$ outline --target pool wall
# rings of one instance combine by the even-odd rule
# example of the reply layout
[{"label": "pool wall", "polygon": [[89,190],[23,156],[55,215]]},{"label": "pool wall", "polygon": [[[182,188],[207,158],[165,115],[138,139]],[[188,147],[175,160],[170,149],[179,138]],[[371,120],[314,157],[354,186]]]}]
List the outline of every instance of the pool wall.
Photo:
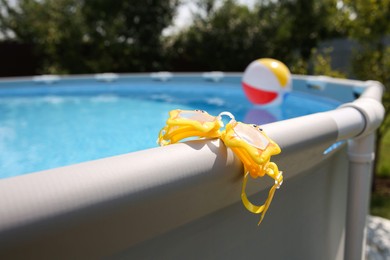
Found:
[{"label": "pool wall", "polygon": [[[384,110],[380,102],[383,90],[381,83],[333,79],[324,77],[294,76],[294,88],[314,94],[340,98],[346,103],[335,110],[277,122],[262,126],[268,135],[280,145],[283,152],[273,159],[284,172],[285,182],[277,192],[263,223],[258,227],[258,215],[250,214],[242,205],[240,198],[243,168],[241,162],[218,140],[194,141],[117,156],[6,179],[0,181],[0,258],[70,258],[168,258],[213,259],[217,258],[274,259],[362,259],[364,247],[364,229],[367,212],[375,137],[374,132],[383,119]],[[250,184],[247,191],[253,201],[264,200],[271,183],[263,178]],[[334,145],[348,139],[348,145]]]}]

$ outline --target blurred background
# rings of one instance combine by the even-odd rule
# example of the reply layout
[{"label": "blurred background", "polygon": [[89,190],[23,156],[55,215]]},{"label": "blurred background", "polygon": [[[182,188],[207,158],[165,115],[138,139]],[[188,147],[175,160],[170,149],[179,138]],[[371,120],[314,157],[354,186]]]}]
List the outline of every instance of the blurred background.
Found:
[{"label": "blurred background", "polygon": [[197,71],[229,71],[242,72],[249,63],[257,58],[270,57],[283,61],[294,74],[322,75],[363,80],[378,80],[387,87],[383,102],[386,109],[386,118],[377,135],[377,153],[370,213],[390,219],[390,119],[389,115],[390,93],[390,0],[195,0],[93,0],[0,0],[0,77],[11,77],[44,74],[84,74],[110,72]]}]

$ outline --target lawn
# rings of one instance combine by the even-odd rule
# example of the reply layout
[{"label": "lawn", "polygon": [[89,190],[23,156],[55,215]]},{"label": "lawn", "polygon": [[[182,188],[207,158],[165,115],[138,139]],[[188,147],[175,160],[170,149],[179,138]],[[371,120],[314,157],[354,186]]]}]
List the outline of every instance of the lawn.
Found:
[{"label": "lawn", "polygon": [[380,216],[385,218],[390,219],[390,156],[390,131],[388,131],[383,138],[380,149],[381,150],[376,174],[374,182],[374,190],[371,197],[371,202],[370,211],[372,215]]},{"label": "lawn", "polygon": [[390,178],[390,159],[389,155],[390,153],[390,131],[388,131],[384,136],[381,145],[380,149],[381,151],[377,169],[377,175],[381,177],[385,177]]}]

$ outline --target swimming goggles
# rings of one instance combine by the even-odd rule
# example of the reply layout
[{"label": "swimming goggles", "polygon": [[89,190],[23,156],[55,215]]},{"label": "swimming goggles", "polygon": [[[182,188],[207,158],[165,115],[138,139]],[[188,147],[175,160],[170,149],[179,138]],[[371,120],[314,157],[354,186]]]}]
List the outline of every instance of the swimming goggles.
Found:
[{"label": "swimming goggles", "polygon": [[[213,116],[202,110],[181,110],[177,109],[169,112],[169,118],[166,125],[160,132],[157,142],[162,146],[176,143],[182,140],[193,138],[201,139],[220,138],[226,146],[230,148],[241,161],[244,165],[244,177],[241,194],[242,201],[247,210],[256,214],[261,214],[259,224],[261,223],[269,207],[275,192],[281,185],[283,181],[282,171],[279,171],[277,165],[270,161],[271,156],[281,153],[280,147],[266,135],[260,126],[236,121],[233,115],[228,112],[222,112],[217,116]],[[274,184],[271,188],[264,204],[259,206],[252,204],[247,197],[246,192],[246,187],[249,176],[253,178],[262,177],[266,174],[274,180]],[[230,117],[230,121],[226,125],[225,129],[221,130],[224,126],[221,116],[226,116]]]}]

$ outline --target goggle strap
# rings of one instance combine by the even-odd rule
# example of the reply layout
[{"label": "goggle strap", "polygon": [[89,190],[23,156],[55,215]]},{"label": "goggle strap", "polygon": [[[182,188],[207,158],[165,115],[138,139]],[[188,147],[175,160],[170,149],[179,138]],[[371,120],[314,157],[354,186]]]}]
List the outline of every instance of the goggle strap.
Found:
[{"label": "goggle strap", "polygon": [[270,190],[267,198],[264,204],[260,206],[257,206],[250,202],[246,194],[246,187],[249,175],[250,175],[249,172],[245,172],[242,188],[241,197],[243,203],[247,210],[255,214],[261,214],[260,220],[258,224],[259,225],[260,225],[272,201],[275,192],[277,188],[277,185],[273,185]]},{"label": "goggle strap", "polygon": [[217,137],[220,135],[217,133],[208,133],[208,135],[203,135],[201,132],[197,131],[188,131],[186,132],[180,132],[176,134],[177,135],[171,137],[171,143],[176,143],[182,140],[187,138],[202,139],[212,139]]},{"label": "goggle strap", "polygon": [[221,120],[222,116],[225,116],[223,115],[230,117],[231,121],[234,120],[235,120],[235,118],[233,114],[227,111],[223,111],[225,112],[221,112],[217,117]]},{"label": "goggle strap", "polygon": [[239,158],[244,165],[246,169],[250,168],[253,163],[250,158],[246,152],[236,148],[230,147],[230,148]]},{"label": "goggle strap", "polygon": [[164,137],[168,130],[168,126],[163,127],[160,131],[157,139],[157,141],[156,141],[159,146],[164,146],[169,144],[169,142],[168,141],[164,139]]},{"label": "goggle strap", "polygon": [[[170,119],[168,119],[167,124],[160,132],[158,137],[157,142],[160,146],[176,143],[186,138],[191,138],[191,137],[200,139],[203,138],[213,138],[220,137],[220,129],[223,125],[221,118],[222,115],[228,115],[229,117],[234,119],[234,116],[229,112],[222,112],[219,116],[215,117],[214,121],[208,123],[213,123],[214,127],[209,127],[211,128],[205,127],[204,129],[200,129],[194,125],[195,124],[191,122],[199,122],[198,120],[192,119],[180,119],[185,121],[181,123],[174,121],[170,121],[172,118],[172,113],[170,113]],[[219,126],[218,129],[215,126]]]},{"label": "goggle strap", "polygon": [[280,171],[278,170],[278,166],[274,163],[273,162],[269,162],[267,166],[268,167],[267,174],[268,175],[275,180],[275,184],[277,188],[278,189],[279,189],[283,182],[283,178],[282,171]]},{"label": "goggle strap", "polygon": [[164,135],[163,136],[164,139],[168,140],[172,139],[172,137],[179,134],[183,132],[193,132],[197,130],[191,126],[168,126],[166,130]]}]

